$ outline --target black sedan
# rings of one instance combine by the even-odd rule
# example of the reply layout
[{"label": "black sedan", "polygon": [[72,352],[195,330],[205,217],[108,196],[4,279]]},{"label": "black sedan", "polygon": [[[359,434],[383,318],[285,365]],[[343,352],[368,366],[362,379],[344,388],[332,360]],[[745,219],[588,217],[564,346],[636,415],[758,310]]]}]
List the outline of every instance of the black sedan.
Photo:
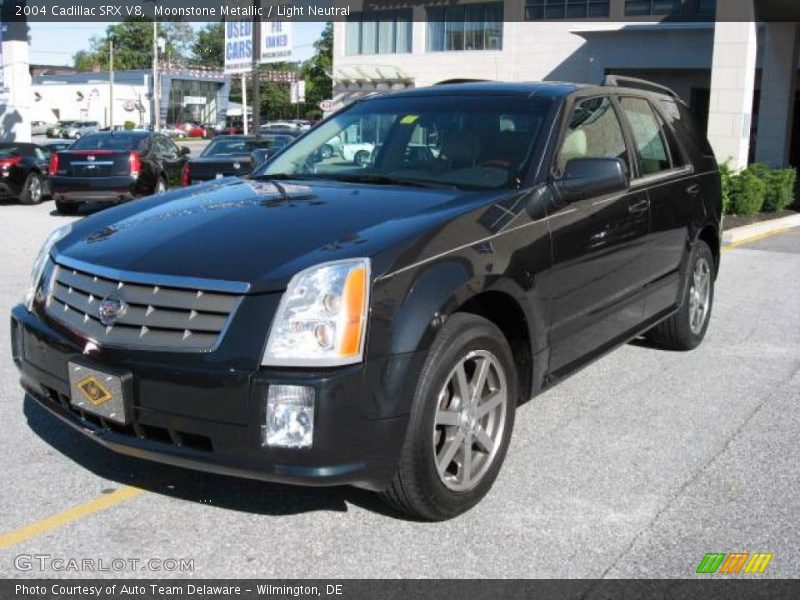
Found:
[{"label": "black sedan", "polygon": [[0,200],[18,199],[21,204],[38,204],[49,193],[48,166],[49,152],[43,147],[29,143],[13,143],[0,143]]},{"label": "black sedan", "polygon": [[51,185],[57,209],[61,214],[76,214],[82,204],[88,201],[126,201],[136,197],[163,193],[171,187],[180,185],[182,171],[190,152],[188,148],[179,148],[166,136],[146,131],[115,131],[95,133],[81,138],[67,150],[53,154],[50,161]]},{"label": "black sedan", "polygon": [[270,157],[292,142],[294,138],[289,135],[275,135],[271,134],[261,136],[257,138],[253,136],[230,135],[222,136],[213,140],[203,151],[198,158],[188,161],[183,169],[182,180],[183,185],[188,185],[229,176],[247,175],[253,167],[253,152],[262,150],[263,158]]}]

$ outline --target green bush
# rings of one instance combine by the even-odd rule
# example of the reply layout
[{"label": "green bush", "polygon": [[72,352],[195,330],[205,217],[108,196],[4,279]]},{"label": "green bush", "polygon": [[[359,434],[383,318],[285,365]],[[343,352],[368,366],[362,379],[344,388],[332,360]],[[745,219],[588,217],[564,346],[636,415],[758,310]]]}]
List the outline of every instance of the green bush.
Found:
[{"label": "green bush", "polygon": [[763,210],[769,212],[774,212],[779,211],[791,205],[794,201],[794,189],[797,173],[794,168],[789,168],[785,169],[777,169],[770,172],[768,177],[765,182],[767,186],[765,202]]},{"label": "green bush", "polygon": [[747,216],[760,212],[764,204],[767,187],[766,183],[749,168],[735,175],[731,179],[730,196],[730,213]]},{"label": "green bush", "polygon": [[729,213],[731,209],[731,189],[733,174],[728,163],[720,165],[722,199],[722,209],[724,213]]},{"label": "green bush", "polygon": [[123,126],[125,130],[131,130],[135,129],[136,124],[132,121],[129,120],[125,121]]}]

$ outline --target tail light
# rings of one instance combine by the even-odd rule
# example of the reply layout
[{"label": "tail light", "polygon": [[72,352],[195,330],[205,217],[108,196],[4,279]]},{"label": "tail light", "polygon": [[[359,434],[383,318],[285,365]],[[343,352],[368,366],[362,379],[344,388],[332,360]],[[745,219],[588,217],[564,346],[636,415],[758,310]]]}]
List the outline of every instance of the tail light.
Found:
[{"label": "tail light", "polygon": [[132,151],[129,156],[130,172],[131,177],[138,178],[141,170],[141,158],[138,152]]},{"label": "tail light", "polygon": [[185,163],[182,168],[181,179],[181,184],[184,186],[190,186],[190,177],[189,164]]},{"label": "tail light", "polygon": [[59,166],[59,157],[58,153],[52,153],[50,157],[49,168],[49,173],[52,175],[57,174]]},{"label": "tail light", "polygon": [[10,156],[6,157],[0,158],[0,168],[5,169],[17,164],[22,161],[23,156]]}]

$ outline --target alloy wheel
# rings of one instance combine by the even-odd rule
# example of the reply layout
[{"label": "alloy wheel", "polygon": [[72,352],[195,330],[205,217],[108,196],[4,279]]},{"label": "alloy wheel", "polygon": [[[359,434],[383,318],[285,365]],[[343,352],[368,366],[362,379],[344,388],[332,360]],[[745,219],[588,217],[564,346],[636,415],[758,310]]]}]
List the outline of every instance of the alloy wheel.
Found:
[{"label": "alloy wheel", "polygon": [[711,281],[711,269],[709,264],[706,259],[701,257],[697,261],[693,270],[689,293],[689,320],[690,328],[693,334],[698,335],[702,332],[704,326],[709,312]]},{"label": "alloy wheel", "polygon": [[501,443],[506,422],[508,395],[506,375],[498,359],[489,351],[480,350],[467,353],[451,371],[438,397],[433,431],[434,461],[437,473],[442,483],[451,490],[459,492],[469,491],[480,483],[494,460]]},{"label": "alloy wheel", "polygon": [[31,203],[37,203],[41,200],[42,194],[42,184],[41,180],[37,176],[33,176],[30,181],[28,188]]}]

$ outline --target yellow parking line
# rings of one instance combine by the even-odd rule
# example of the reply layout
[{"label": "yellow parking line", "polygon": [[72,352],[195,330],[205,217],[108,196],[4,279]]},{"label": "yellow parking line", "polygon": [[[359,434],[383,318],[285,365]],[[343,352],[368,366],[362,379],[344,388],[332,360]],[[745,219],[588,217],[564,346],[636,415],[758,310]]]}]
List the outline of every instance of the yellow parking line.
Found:
[{"label": "yellow parking line", "polygon": [[747,238],[725,246],[721,249],[723,253],[741,246],[786,232],[789,228],[781,228],[752,236],[752,237]]},{"label": "yellow parking line", "polygon": [[0,535],[0,549],[6,549],[16,544],[56,529],[90,515],[112,507],[120,503],[138,496],[143,493],[142,489],[126,486],[118,490],[35,522],[4,534]]}]

